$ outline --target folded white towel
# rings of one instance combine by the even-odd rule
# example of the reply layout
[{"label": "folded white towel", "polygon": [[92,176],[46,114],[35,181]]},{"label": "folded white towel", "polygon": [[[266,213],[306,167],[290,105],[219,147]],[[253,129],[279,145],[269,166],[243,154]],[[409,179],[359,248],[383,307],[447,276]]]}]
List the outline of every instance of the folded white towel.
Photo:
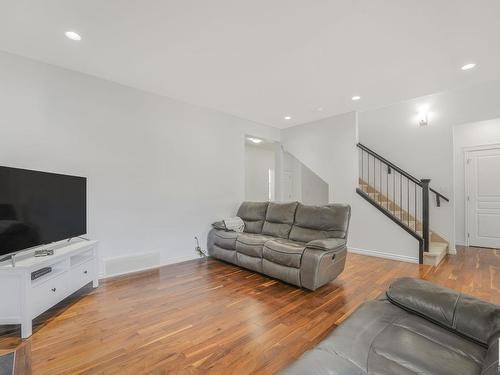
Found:
[{"label": "folded white towel", "polygon": [[243,221],[240,217],[232,217],[234,218],[230,218],[224,219],[224,223],[226,227],[227,230],[229,230],[237,232],[243,232],[244,230],[245,225]]}]

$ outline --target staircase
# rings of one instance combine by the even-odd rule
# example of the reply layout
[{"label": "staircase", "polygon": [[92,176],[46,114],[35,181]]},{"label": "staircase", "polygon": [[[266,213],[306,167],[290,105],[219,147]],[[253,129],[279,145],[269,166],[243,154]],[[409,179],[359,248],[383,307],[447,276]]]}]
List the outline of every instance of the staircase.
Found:
[{"label": "staircase", "polygon": [[447,254],[449,244],[446,239],[431,230],[429,226],[429,208],[431,195],[435,198],[436,206],[440,208],[442,200],[449,202],[448,198],[429,187],[430,180],[426,179],[420,180],[408,173],[362,144],[358,144],[360,160],[359,164],[360,172],[359,185],[356,190],[358,194],[378,209],[387,217],[416,239],[419,244],[419,263],[428,265],[437,266]]}]

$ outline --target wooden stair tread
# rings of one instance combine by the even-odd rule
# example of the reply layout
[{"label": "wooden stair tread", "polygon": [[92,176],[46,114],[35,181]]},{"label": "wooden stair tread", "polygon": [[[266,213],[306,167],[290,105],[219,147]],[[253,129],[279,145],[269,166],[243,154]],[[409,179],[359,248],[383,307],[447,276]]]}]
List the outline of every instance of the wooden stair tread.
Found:
[{"label": "wooden stair tread", "polygon": [[429,247],[429,252],[424,252],[424,264],[428,265],[437,266],[443,260],[447,253],[448,248],[448,244],[443,242],[430,242]]},{"label": "wooden stair tread", "polygon": [[428,254],[434,256],[439,254],[443,251],[446,251],[448,247],[448,244],[443,242],[430,242],[429,245],[429,250]]}]

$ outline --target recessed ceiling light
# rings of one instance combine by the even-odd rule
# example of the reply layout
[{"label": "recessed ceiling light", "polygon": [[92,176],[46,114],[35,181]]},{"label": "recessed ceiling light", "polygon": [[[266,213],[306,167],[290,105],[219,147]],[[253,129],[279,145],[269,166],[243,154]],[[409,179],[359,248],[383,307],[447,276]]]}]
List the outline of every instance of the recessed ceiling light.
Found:
[{"label": "recessed ceiling light", "polygon": [[360,96],[356,95],[352,97],[352,100],[355,101],[359,100],[362,98]]},{"label": "recessed ceiling light", "polygon": [[475,67],[477,65],[474,63],[471,63],[467,64],[461,67],[462,70],[469,70]]},{"label": "recessed ceiling light", "polygon": [[316,109],[318,112],[321,112],[325,109],[323,107],[319,107]]},{"label": "recessed ceiling light", "polygon": [[247,137],[248,140],[256,144],[258,144],[262,142],[262,139],[250,137]]},{"label": "recessed ceiling light", "polygon": [[70,39],[76,41],[80,41],[82,39],[80,35],[77,33],[73,31],[67,31],[66,33],[65,31],[65,36]]},{"label": "recessed ceiling light", "polygon": [[292,117],[290,116],[285,116],[284,119],[287,120],[291,120]]}]

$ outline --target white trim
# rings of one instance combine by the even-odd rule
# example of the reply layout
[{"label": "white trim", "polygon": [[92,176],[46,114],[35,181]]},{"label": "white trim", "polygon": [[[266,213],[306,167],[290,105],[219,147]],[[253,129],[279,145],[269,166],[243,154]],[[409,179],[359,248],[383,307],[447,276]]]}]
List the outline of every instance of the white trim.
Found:
[{"label": "white trim", "polygon": [[464,148],[463,153],[463,158],[464,166],[463,164],[464,176],[464,201],[463,203],[465,208],[464,213],[465,228],[464,237],[465,241],[465,246],[469,246],[469,205],[468,200],[470,192],[469,185],[469,166],[468,168],[469,151]]},{"label": "white trim", "polygon": [[496,143],[492,144],[487,144],[475,146],[470,146],[464,147],[462,148],[464,152],[479,151],[485,150],[496,149],[500,148],[500,143]]},{"label": "white trim", "polygon": [[456,248],[451,249],[449,245],[448,247],[448,254],[452,255],[456,255],[457,253]]},{"label": "white trim", "polygon": [[418,263],[418,257],[413,257],[384,252],[379,251],[348,247],[348,252],[364,255],[377,257],[381,258],[413,263]]},{"label": "white trim", "polygon": [[101,280],[119,276],[137,273],[160,268],[168,265],[185,262],[190,260],[199,259],[198,255],[192,255],[188,256],[184,256],[175,258],[171,258],[160,264],[148,267],[140,268],[129,271],[118,273],[108,275],[100,273],[98,277]]}]

